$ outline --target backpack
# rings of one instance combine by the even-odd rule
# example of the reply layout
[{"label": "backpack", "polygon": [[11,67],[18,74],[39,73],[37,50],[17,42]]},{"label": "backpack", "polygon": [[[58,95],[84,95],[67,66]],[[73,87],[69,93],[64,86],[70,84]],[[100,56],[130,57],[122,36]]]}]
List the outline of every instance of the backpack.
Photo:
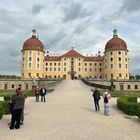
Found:
[{"label": "backpack", "polygon": [[108,103],[109,101],[109,100],[107,95],[109,94],[105,94],[104,99],[104,103]]}]

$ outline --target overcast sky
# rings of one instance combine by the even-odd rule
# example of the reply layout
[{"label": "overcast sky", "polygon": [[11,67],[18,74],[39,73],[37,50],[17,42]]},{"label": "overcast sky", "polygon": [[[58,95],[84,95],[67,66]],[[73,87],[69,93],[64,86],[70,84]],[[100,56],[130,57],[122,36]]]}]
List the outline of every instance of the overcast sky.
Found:
[{"label": "overcast sky", "polygon": [[77,51],[85,55],[96,55],[98,51],[104,52],[105,45],[108,40],[112,38],[112,31],[115,27],[117,28],[119,37],[125,40],[127,44],[129,52],[129,65],[131,74],[140,74],[140,0],[75,0],[0,0],[0,74],[15,74],[20,75],[21,71],[21,51],[24,43],[27,39],[31,37],[32,28],[36,29],[40,39],[43,43],[45,47],[45,51],[49,51],[51,54],[60,55],[68,51],[73,47]]}]

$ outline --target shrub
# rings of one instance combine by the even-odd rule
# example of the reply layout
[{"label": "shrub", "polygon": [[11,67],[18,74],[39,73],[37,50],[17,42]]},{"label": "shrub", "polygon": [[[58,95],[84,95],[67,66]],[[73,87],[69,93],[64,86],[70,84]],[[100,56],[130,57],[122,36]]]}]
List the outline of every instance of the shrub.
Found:
[{"label": "shrub", "polygon": [[122,98],[121,96],[118,100],[117,98],[117,104],[118,108],[124,112],[129,115],[137,115],[140,119],[140,104],[138,103],[137,102],[137,97],[122,96]]},{"label": "shrub", "polygon": [[9,95],[5,95],[4,97],[4,101],[6,101],[10,102],[11,98],[11,96]]},{"label": "shrub", "polygon": [[2,102],[0,102],[0,119],[1,119],[4,113],[3,112]]}]

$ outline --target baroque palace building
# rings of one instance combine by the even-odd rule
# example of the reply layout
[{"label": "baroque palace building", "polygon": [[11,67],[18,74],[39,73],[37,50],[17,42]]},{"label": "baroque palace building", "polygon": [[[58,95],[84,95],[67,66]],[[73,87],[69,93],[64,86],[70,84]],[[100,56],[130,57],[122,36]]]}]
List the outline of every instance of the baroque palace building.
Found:
[{"label": "baroque palace building", "polygon": [[105,47],[104,55],[102,57],[99,52],[97,56],[85,56],[79,53],[75,50],[73,48],[64,54],[60,56],[45,55],[44,46],[42,42],[38,39],[37,35],[36,30],[32,30],[32,37],[24,42],[22,52],[22,78],[39,78],[37,77],[44,78],[63,78],[69,80],[69,79],[73,79],[75,77],[80,78],[89,77],[87,78],[104,79],[129,79],[128,60],[128,50],[125,41],[118,37],[116,28],[113,31],[113,38],[108,41],[105,46]]}]

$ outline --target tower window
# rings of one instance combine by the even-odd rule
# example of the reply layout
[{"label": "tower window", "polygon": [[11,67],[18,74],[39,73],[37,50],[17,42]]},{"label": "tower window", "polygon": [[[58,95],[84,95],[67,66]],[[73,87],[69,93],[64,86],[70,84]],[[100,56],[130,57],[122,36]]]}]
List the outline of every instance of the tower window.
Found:
[{"label": "tower window", "polygon": [[118,54],[121,55],[121,51],[118,51]]},{"label": "tower window", "polygon": [[110,61],[113,62],[113,58],[110,58]]},{"label": "tower window", "polygon": [[121,68],[121,64],[119,62],[119,68]]},{"label": "tower window", "polygon": [[120,58],[119,56],[118,61],[121,61],[121,57]]},{"label": "tower window", "polygon": [[37,61],[40,61],[39,57],[38,59],[37,57]]},{"label": "tower window", "polygon": [[110,65],[111,69],[113,69],[113,64]]},{"label": "tower window", "polygon": [[29,57],[29,61],[32,61],[32,57]]},{"label": "tower window", "polygon": [[32,65],[30,64],[32,63],[29,63],[29,67],[30,69]]}]

